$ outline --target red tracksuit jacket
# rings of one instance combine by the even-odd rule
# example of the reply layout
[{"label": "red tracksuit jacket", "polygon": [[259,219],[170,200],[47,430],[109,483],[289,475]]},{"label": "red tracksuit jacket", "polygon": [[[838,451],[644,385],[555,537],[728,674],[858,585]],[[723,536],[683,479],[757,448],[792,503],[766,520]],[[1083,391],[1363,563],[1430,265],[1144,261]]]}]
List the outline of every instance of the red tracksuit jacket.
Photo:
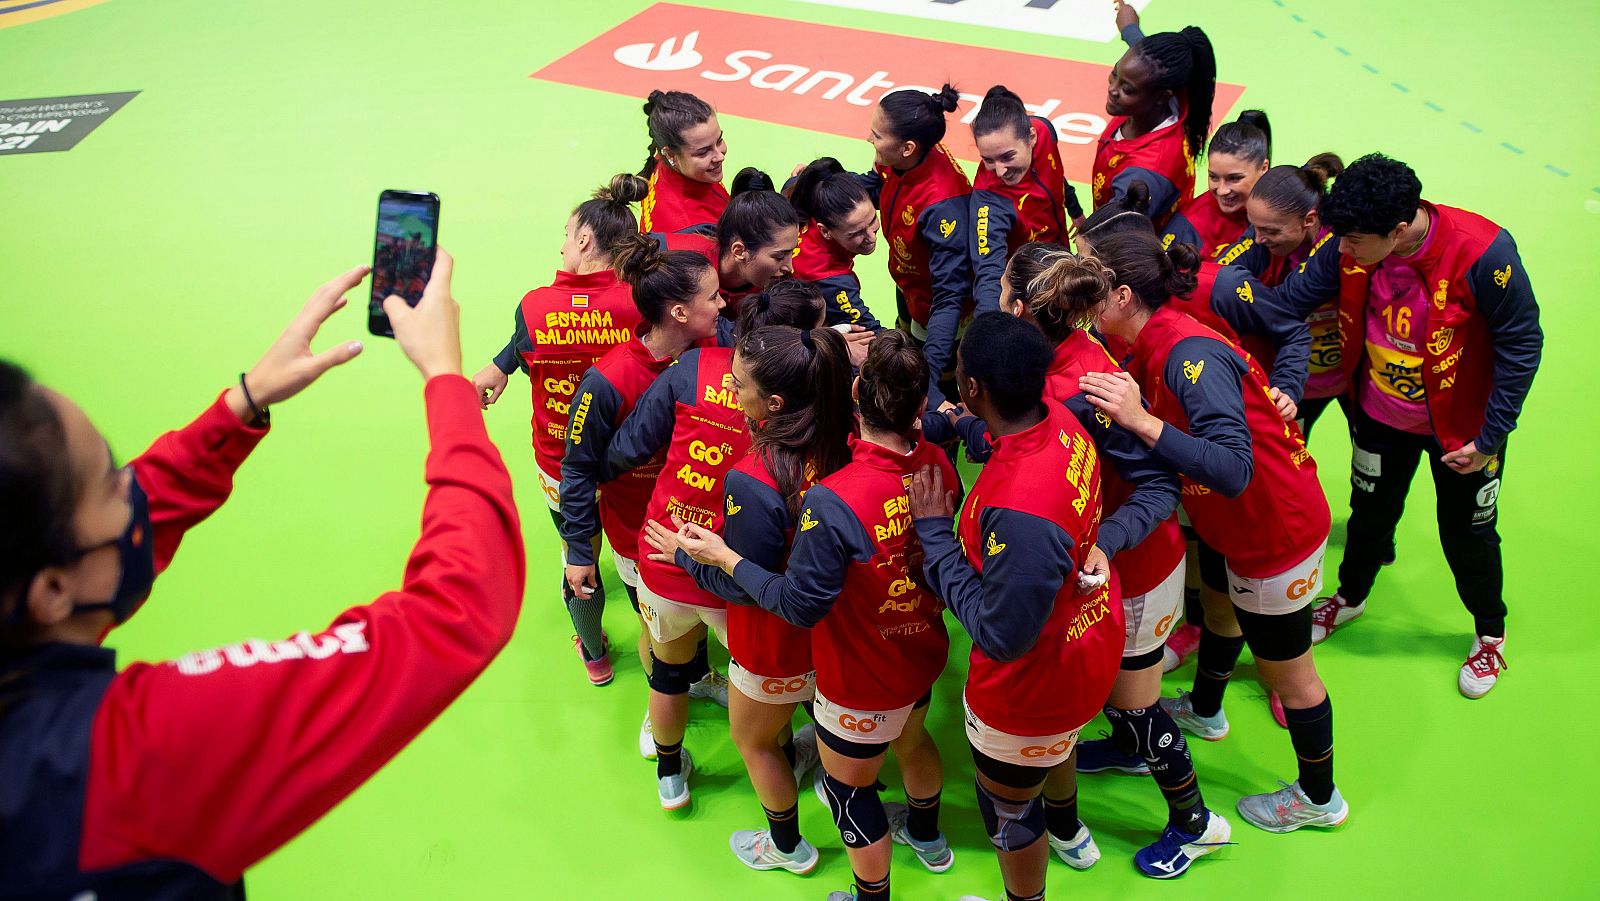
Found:
[{"label": "red tracksuit jacket", "polygon": [[1162,229],[1181,204],[1193,195],[1195,183],[1195,159],[1189,152],[1183,129],[1185,109],[1181,104],[1177,122],[1132,139],[1112,139],[1127,119],[1119,116],[1111,119],[1099,140],[1092,170],[1092,193],[1095,208],[1125,193],[1129,184],[1135,180],[1144,181],[1150,192],[1150,217],[1158,229]]},{"label": "red tracksuit jacket", "polygon": [[646,233],[657,232],[672,233],[694,230],[713,230],[729,202],[729,194],[721,183],[712,184],[688,179],[659,158],[649,179],[649,190],[640,207],[640,231]]},{"label": "red tracksuit jacket", "polygon": [[1033,161],[1028,174],[1016,185],[1009,185],[986,168],[980,168],[972,186],[970,250],[974,265],[976,313],[998,310],[1002,276],[1010,255],[1029,242],[1067,243],[1071,216],[1082,216],[1075,192],[1066,179],[1053,124],[1041,117],[1030,117],[1035,138]]}]

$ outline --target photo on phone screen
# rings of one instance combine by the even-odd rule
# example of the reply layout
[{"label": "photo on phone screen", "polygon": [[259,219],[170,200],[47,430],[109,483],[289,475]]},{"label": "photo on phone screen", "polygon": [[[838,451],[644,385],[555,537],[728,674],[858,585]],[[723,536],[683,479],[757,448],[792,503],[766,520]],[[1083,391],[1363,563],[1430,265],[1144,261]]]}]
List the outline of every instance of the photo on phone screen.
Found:
[{"label": "photo on phone screen", "polygon": [[438,196],[431,193],[386,190],[380,195],[371,279],[372,288],[369,303],[369,331],[375,335],[393,337],[392,327],[382,309],[382,301],[391,294],[398,295],[414,307],[420,300],[434,264],[440,204]]}]

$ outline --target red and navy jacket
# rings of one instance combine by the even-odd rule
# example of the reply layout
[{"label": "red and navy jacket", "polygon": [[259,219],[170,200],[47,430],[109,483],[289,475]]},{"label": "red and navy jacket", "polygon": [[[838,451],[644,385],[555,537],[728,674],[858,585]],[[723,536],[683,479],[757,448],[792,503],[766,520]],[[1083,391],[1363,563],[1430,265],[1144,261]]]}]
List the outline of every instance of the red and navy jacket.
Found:
[{"label": "red and navy jacket", "polygon": [[[924,351],[930,370],[930,383],[937,381],[953,362],[960,321],[972,310],[973,278],[966,225],[971,187],[968,177],[942,144],[929,151],[922,162],[906,172],[875,166],[875,173],[883,179],[878,195],[883,236],[889,247],[889,271],[904,299],[911,322],[926,332]],[[936,407],[944,398],[935,387],[929,405]]]},{"label": "red and navy jacket", "polygon": [[526,293],[515,312],[513,337],[495,359],[496,367],[508,375],[519,366],[530,378],[532,403],[532,440],[536,465],[553,481],[559,482],[571,402],[582,375],[613,347],[630,339],[640,320],[630,286],[619,281],[614,270],[608,269],[581,275],[558,270],[552,285]]},{"label": "red and navy jacket", "polygon": [[1184,131],[1185,106],[1180,102],[1176,122],[1132,139],[1113,138],[1128,118],[1120,116],[1112,118],[1099,139],[1093,166],[1091,184],[1093,201],[1096,208],[1124,194],[1134,180],[1144,181],[1150,192],[1150,216],[1157,229],[1162,229],[1179,206],[1193,194],[1195,183],[1195,160],[1189,151]]},{"label": "red and navy jacket", "polygon": [[793,261],[794,277],[815,283],[822,292],[825,300],[825,325],[830,327],[843,324],[858,325],[876,333],[884,328],[862,301],[860,281],[854,270],[854,255],[848,253],[836,242],[823,236],[816,220],[810,220],[803,227]]},{"label": "red and navy jacket", "polygon": [[1222,210],[1214,192],[1208,190],[1184,202],[1168,221],[1161,239],[1163,249],[1169,248],[1175,243],[1187,243],[1197,248],[1203,260],[1217,260],[1244,237],[1250,226],[1243,206],[1237,213],[1229,214]]},{"label": "red and navy jacket", "polygon": [[[689,350],[656,379],[612,438],[608,455],[609,470],[617,477],[665,454],[644,517],[672,529],[672,516],[716,532],[722,528],[724,481],[728,472],[749,450],[750,438],[745,417],[732,384],[732,349],[713,347]],[[634,536],[641,579],[655,593],[672,601],[721,609],[724,600],[704,590],[678,565],[648,559],[655,549],[646,542],[642,527]]]},{"label": "red and navy jacket", "polygon": [[[1448,452],[1473,441],[1479,453],[1498,454],[1513,431],[1541,360],[1543,337],[1536,300],[1513,238],[1506,230],[1476,213],[1423,201],[1430,218],[1430,239],[1425,249],[1404,262],[1414,267],[1430,290],[1423,356],[1425,395],[1435,437]],[[1330,299],[1339,303],[1339,361],[1350,384],[1365,357],[1365,315],[1371,272],[1348,256],[1336,252],[1337,241],[1320,245],[1278,290],[1282,301],[1300,315],[1309,315]]]},{"label": "red and navy jacket", "polygon": [[926,555],[923,569],[928,583],[973,638],[965,697],[972,712],[987,725],[1014,735],[1052,735],[1086,725],[1104,706],[1118,672],[1125,642],[1122,604],[1106,585],[1087,597],[1078,593],[1077,575],[1095,542],[1101,507],[1099,458],[1090,436],[1064,407],[1049,403],[1042,421],[1023,432],[1001,438],[962,507],[958,540],[947,517],[918,518],[914,525]]},{"label": "red and navy jacket", "polygon": [[[1341,369],[1342,350],[1339,339],[1337,299],[1331,297],[1304,317],[1310,342],[1306,381],[1300,399],[1335,396],[1344,392],[1336,384],[1344,379],[1312,378]],[[1249,229],[1239,241],[1217,260],[1220,265],[1234,264],[1247,269],[1270,288],[1280,288],[1291,276],[1306,269],[1309,257],[1335,238],[1326,228],[1286,256],[1275,256],[1266,245],[1255,243],[1253,229]],[[1259,360],[1270,361],[1275,385],[1279,368],[1271,353],[1270,344],[1245,335],[1242,346]],[[1275,291],[1279,306],[1287,315],[1300,316],[1302,311],[1297,302],[1283,301],[1283,291]]]},{"label": "red and navy jacket", "polygon": [[[317,821],[382,767],[474,680],[510,638],[520,609],[524,576],[522,541],[509,475],[485,430],[475,389],[465,378],[441,375],[424,388],[431,448],[425,472],[430,486],[403,587],[343,613],[325,629],[273,641],[253,639],[159,663],[134,663],[118,674],[112,649],[52,642],[0,663],[0,882],[0,893],[10,898],[243,898],[242,873]],[[157,572],[167,569],[185,533],[223,505],[236,471],[266,432],[243,425],[219,399],[187,427],[163,436],[131,464],[149,498]]]},{"label": "red and navy jacket", "polygon": [[1243,267],[1202,261],[1198,272],[1196,289],[1185,297],[1173,297],[1170,304],[1220,334],[1231,343],[1249,351],[1270,370],[1269,384],[1286,394],[1298,404],[1304,392],[1311,341],[1305,318],[1286,308],[1278,299],[1275,292]]},{"label": "red and navy jacket", "polygon": [[[734,580],[717,567],[696,562],[680,549],[675,559],[702,588],[727,600],[727,634],[729,655],[744,669],[759,676],[788,679],[812,673],[811,633],[756,605]],[[797,527],[774,476],[757,451],[753,451],[736,464],[725,479],[724,514],[721,536],[728,547],[761,568],[776,573],[784,571]]]},{"label": "red and navy jacket", "polygon": [[785,573],[780,576],[745,558],[734,568],[734,580],[757,604],[797,626],[812,627],[812,650],[819,692],[836,704],[860,710],[892,710],[911,705],[927,693],[945,666],[949,643],[940,600],[921,584],[923,551],[911,521],[907,491],[912,475],[924,466],[939,466],[946,485],[959,488],[959,477],[938,445],[922,440],[905,456],[869,441],[852,439],[852,462],[808,490],[802,501],[802,514]]},{"label": "red and navy jacket", "polygon": [[[624,556],[637,552],[640,533],[657,478],[661,475],[664,453],[620,475],[613,475],[606,464],[612,439],[657,376],[675,363],[672,357],[656,359],[637,334],[626,343],[613,348],[582,377],[572,408],[561,466],[560,509],[562,523],[559,530],[566,547],[566,563],[574,565],[595,565],[592,539],[603,530],[614,552]],[[603,489],[596,504],[596,492],[603,482]]]},{"label": "red and navy jacket", "polygon": [[1076,193],[1066,178],[1059,150],[1057,133],[1048,118],[1030,117],[1035,140],[1032,164],[1028,173],[1017,185],[1009,185],[986,168],[980,168],[972,186],[970,246],[975,278],[974,291],[977,313],[997,310],[1004,272],[1009,255],[1031,241],[1067,244],[1070,221],[1083,215]]},{"label": "red and navy jacket", "polygon": [[689,179],[658,158],[649,179],[649,190],[640,207],[640,231],[647,233],[654,232],[673,233],[691,231],[712,232],[731,198],[722,183],[707,183]]},{"label": "red and navy jacket", "polygon": [[1265,375],[1247,354],[1169,304],[1154,312],[1131,348],[1126,369],[1141,386],[1152,413],[1167,423],[1153,449],[1157,457],[1184,476],[1183,505],[1201,539],[1223,554],[1233,571],[1249,579],[1275,576],[1310,556],[1327,539],[1331,516],[1310,455],[1297,426],[1282,421],[1269,397]]}]

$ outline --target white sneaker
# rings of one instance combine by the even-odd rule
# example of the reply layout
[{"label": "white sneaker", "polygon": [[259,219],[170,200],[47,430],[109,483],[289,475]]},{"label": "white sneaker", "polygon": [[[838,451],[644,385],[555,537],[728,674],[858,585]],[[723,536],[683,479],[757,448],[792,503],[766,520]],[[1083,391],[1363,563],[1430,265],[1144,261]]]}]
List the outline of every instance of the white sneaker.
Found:
[{"label": "white sneaker", "polygon": [[1058,857],[1075,870],[1086,870],[1099,860],[1101,855],[1088,827],[1079,819],[1077,832],[1070,839],[1062,840],[1047,832],[1048,843]]},{"label": "white sneaker", "polygon": [[681,759],[681,772],[671,776],[658,777],[658,793],[662,809],[670,811],[680,809],[688,805],[691,799],[687,781],[693,770],[692,759],[687,749],[680,749]]},{"label": "white sneaker", "polygon": [[1361,616],[1365,609],[1365,603],[1352,606],[1337,593],[1319,601],[1313,608],[1312,617],[1312,644],[1318,644],[1325,640],[1339,626],[1347,623]]},{"label": "white sneaker", "polygon": [[1181,729],[1197,737],[1210,741],[1218,741],[1225,737],[1230,729],[1223,709],[1219,707],[1218,712],[1212,716],[1201,716],[1193,710],[1191,693],[1180,690],[1177,698],[1161,698],[1159,703]]},{"label": "white sneaker", "polygon": [[953,854],[943,833],[931,842],[920,842],[910,837],[906,827],[909,811],[908,805],[896,802],[883,804],[890,826],[890,835],[892,842],[910,847],[915,853],[920,862],[931,872],[942,873],[948,870],[953,864]]},{"label": "white sneaker", "polygon": [[1169,647],[1163,645],[1162,650],[1162,673],[1167,674],[1178,668],[1183,662],[1176,652]]},{"label": "white sneaker", "polygon": [[825,779],[826,771],[821,765],[814,767],[813,776],[813,785],[814,793],[824,809],[829,811],[831,816],[832,808],[828,800]]},{"label": "white sneaker", "polygon": [[1349,808],[1336,787],[1327,804],[1317,805],[1310,801],[1297,781],[1291,784],[1280,781],[1283,788],[1278,791],[1242,797],[1237,803],[1237,808],[1242,817],[1257,827],[1269,832],[1280,833],[1290,832],[1305,826],[1332,828],[1340,825],[1348,818]]},{"label": "white sneaker", "polygon": [[653,738],[652,724],[650,714],[647,708],[639,733],[638,744],[639,753],[647,760],[654,761],[657,757],[656,747]]},{"label": "white sneaker", "polygon": [[729,681],[725,675],[713,669],[703,678],[690,686],[688,693],[691,699],[709,699],[723,707],[728,707],[729,701]]},{"label": "white sneaker", "polygon": [[1462,695],[1471,699],[1481,698],[1494,687],[1501,671],[1508,668],[1503,653],[1504,637],[1477,636],[1474,640],[1468,655],[1459,672],[1458,687]]},{"label": "white sneaker", "polygon": [[820,759],[815,724],[807,724],[793,734],[793,742],[795,753],[795,763],[792,770],[797,788],[802,785],[807,774],[817,767]]},{"label": "white sneaker", "polygon": [[768,830],[742,830],[734,832],[730,838],[730,847],[736,857],[748,867],[758,870],[784,869],[794,873],[804,875],[814,869],[819,859],[819,853],[815,847],[802,838],[793,853],[787,854],[778,849],[772,840]]}]

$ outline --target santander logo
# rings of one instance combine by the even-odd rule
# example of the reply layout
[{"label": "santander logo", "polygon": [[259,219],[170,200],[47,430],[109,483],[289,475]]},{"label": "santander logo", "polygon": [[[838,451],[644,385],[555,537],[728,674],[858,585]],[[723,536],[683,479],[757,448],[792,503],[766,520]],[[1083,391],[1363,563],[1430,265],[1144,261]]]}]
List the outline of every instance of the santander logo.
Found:
[{"label": "santander logo", "polygon": [[617,48],[612,55],[616,61],[633,68],[654,71],[676,71],[693,68],[702,64],[704,57],[694,49],[699,36],[699,31],[692,31],[683,38],[681,47],[677,45],[678,40],[675,36],[659,44],[649,42],[629,44]]},{"label": "santander logo", "polygon": [[[657,3],[538,71],[531,77],[642,98],[655,89],[692,91],[723,113],[851,138],[865,138],[871,109],[887,92],[912,89],[931,92],[947,80],[961,91],[961,105],[951,120],[945,143],[959,159],[977,160],[969,127],[989,86],[1002,82],[1024,99],[1031,112],[1054,123],[1068,175],[1081,183],[1089,177],[1094,145],[1108,123],[1104,110],[1107,70],[1105,65],[668,3]],[[1242,92],[1241,86],[1218,83],[1213,121],[1221,121]]]}]

